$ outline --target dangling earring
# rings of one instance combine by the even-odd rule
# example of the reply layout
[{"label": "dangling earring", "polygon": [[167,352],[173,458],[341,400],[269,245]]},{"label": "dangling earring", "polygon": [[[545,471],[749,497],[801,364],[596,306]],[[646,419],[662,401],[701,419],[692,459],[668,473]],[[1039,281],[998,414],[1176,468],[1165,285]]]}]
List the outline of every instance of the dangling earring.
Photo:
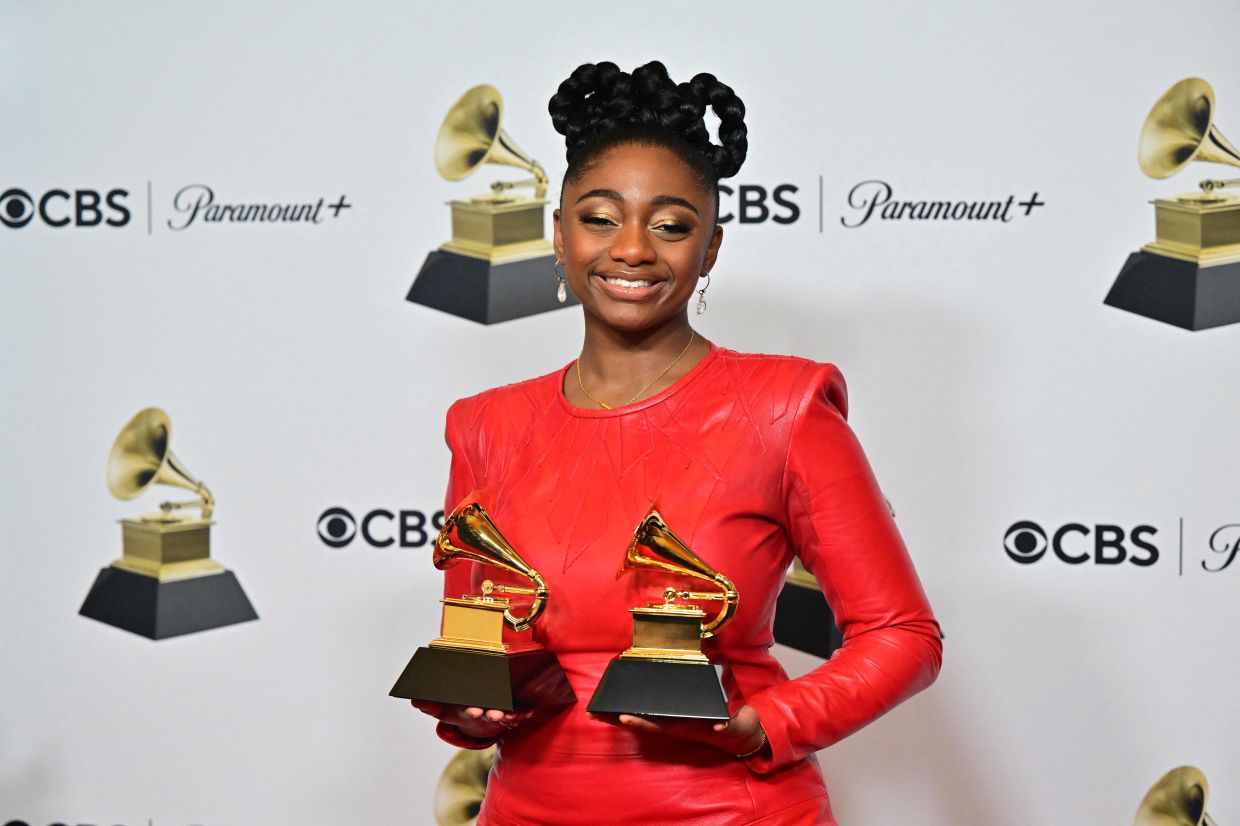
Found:
[{"label": "dangling earring", "polygon": [[553,269],[557,277],[557,285],[556,294],[557,300],[562,304],[567,302],[567,293],[566,280],[562,271],[560,270],[561,262],[557,259],[554,264]]},{"label": "dangling earring", "polygon": [[696,305],[696,312],[699,316],[704,313],[706,309],[705,293],[710,283],[710,275],[708,271],[699,276],[706,278],[706,283],[699,291],[698,289],[699,298]]}]

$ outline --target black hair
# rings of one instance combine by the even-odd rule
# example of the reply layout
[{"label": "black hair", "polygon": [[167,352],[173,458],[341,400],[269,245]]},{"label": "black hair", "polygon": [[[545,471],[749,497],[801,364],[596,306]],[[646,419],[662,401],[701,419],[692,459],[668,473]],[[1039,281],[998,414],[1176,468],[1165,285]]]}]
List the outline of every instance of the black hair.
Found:
[{"label": "black hair", "polygon": [[[576,181],[609,150],[620,145],[634,144],[664,147],[678,156],[685,163],[705,191],[713,191],[718,211],[718,181],[737,174],[747,155],[747,130],[744,123],[745,105],[732,89],[710,73],[699,73],[686,83],[674,84],[662,62],[652,61],[627,74],[610,62],[582,64],[560,84],[548,107],[555,130],[565,137],[567,166],[564,181]],[[703,118],[709,105],[719,120],[718,144],[712,143]]]}]

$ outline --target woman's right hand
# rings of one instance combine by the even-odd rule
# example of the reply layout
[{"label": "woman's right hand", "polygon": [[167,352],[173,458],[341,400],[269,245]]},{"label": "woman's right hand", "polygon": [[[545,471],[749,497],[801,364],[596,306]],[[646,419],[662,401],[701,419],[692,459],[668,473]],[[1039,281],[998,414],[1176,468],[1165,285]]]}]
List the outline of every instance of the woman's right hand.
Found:
[{"label": "woman's right hand", "polygon": [[413,706],[423,712],[459,729],[465,736],[480,739],[488,739],[496,737],[532,716],[532,710],[507,712],[496,709],[487,709],[417,700],[410,700]]}]

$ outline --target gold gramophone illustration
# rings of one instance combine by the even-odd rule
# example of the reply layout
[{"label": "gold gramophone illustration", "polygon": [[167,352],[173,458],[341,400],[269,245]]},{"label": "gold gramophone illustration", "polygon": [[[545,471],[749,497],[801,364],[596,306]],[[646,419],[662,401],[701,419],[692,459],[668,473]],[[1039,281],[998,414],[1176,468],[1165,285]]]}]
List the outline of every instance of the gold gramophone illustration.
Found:
[{"label": "gold gramophone illustration", "polygon": [[[529,171],[533,177],[515,182],[494,181],[488,194],[450,201],[452,238],[429,254],[408,293],[407,300],[487,324],[531,315],[575,303],[575,298],[562,305],[555,296],[554,256],[550,242],[544,236],[547,176],[542,166],[522,150],[503,128],[503,100],[497,89],[486,84],[470,88],[452,107],[442,122],[435,144],[435,166],[441,177],[451,181],[463,180],[488,163],[510,166]],[[532,196],[514,194],[515,188],[533,188]]]},{"label": "gold gramophone illustration", "polygon": [[[436,540],[433,563],[437,569],[466,559],[520,575],[531,581],[530,587],[482,582],[482,594],[443,598],[442,634],[426,647],[418,648],[390,692],[389,696],[510,711],[532,707],[562,705],[577,701],[556,656],[532,640],[513,642],[504,640],[505,625],[517,633],[529,630],[546,608],[549,593],[542,575],[528,564],[500,532],[482,506],[470,498],[451,513]],[[497,594],[525,595],[533,598],[522,617],[513,613],[513,600]]]},{"label": "gold gramophone illustration", "polygon": [[[587,709],[592,712],[619,713],[726,721],[730,718],[718,672],[701,651],[701,640],[714,634],[734,616],[739,598],[732,581],[709,565],[672,532],[656,509],[651,511],[638,526],[617,576],[630,572],[650,571],[689,576],[711,583],[718,591],[701,592],[665,587],[663,601],[629,609],[633,616],[633,645],[610,663]],[[707,612],[694,605],[681,603],[677,600],[721,601],[719,612],[708,622],[703,622]]]},{"label": "gold gramophone illustration", "polygon": [[[1201,180],[1198,192],[1154,200],[1156,239],[1130,255],[1103,303],[1193,331],[1240,322],[1240,203],[1240,197],[1221,190],[1240,185],[1240,178]],[[1187,78],[1175,84],[1155,102],[1141,129],[1138,151],[1139,166],[1147,176],[1158,179],[1170,177],[1197,161],[1240,166],[1240,153],[1223,135],[1214,122],[1215,100],[1211,84],[1200,78]]]},{"label": "gold gramophone illustration", "polygon": [[[123,428],[112,446],[107,467],[107,481],[110,492],[118,499],[130,500],[155,485],[168,485],[192,490],[198,497],[190,501],[161,503],[160,513],[122,521],[122,556],[100,572],[81,608],[79,614],[152,639],[161,639],[256,619],[256,614],[234,574],[210,557],[210,526],[215,500],[204,483],[192,475],[170,448],[171,422],[164,410],[153,407],[140,411]],[[178,512],[190,508],[200,508],[200,515],[190,516]]]},{"label": "gold gramophone illustration", "polygon": [[1151,787],[1141,802],[1133,821],[1133,826],[1216,826],[1216,822],[1206,811],[1209,793],[1209,785],[1203,773],[1197,767],[1183,766],[1167,772]]}]

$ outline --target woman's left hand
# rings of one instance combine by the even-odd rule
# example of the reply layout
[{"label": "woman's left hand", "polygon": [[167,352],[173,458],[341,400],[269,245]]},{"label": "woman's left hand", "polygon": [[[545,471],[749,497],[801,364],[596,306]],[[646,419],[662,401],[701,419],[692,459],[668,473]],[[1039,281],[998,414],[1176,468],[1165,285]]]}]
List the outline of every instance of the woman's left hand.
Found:
[{"label": "woman's left hand", "polygon": [[649,718],[626,714],[613,715],[586,713],[590,719],[650,732],[659,732],[669,736],[698,741],[714,746],[735,756],[747,755],[763,745],[766,737],[757,714],[749,705],[741,707],[727,723],[680,719],[661,719],[657,721]]}]

